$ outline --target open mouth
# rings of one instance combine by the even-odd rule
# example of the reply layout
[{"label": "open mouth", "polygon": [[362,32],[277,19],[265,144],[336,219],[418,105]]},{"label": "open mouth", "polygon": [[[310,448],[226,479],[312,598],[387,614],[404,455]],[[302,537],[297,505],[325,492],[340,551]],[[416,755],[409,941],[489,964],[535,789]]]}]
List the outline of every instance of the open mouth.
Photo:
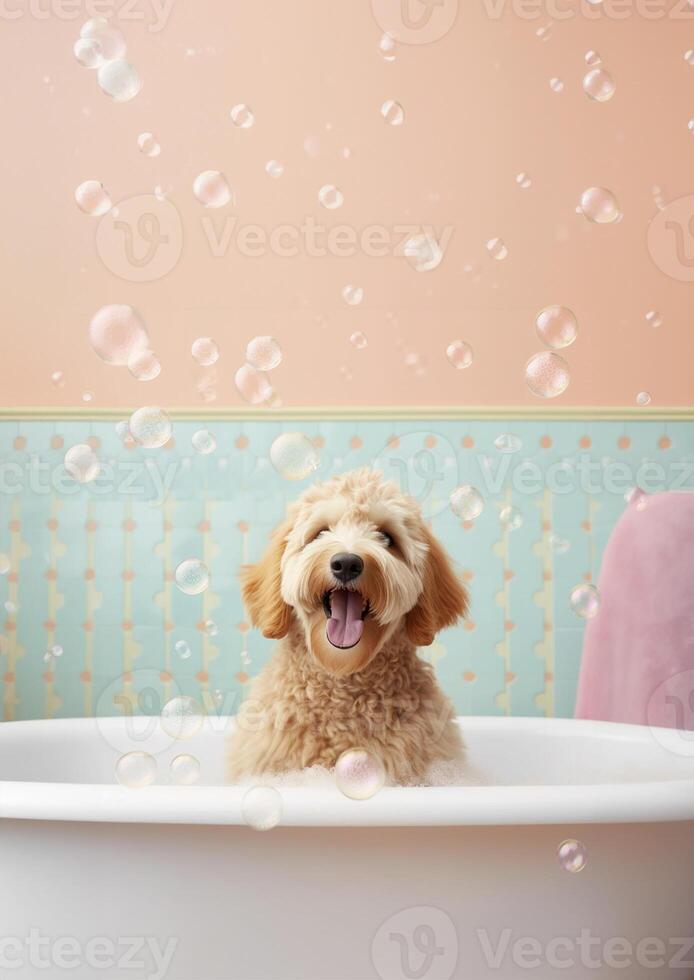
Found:
[{"label": "open mouth", "polygon": [[339,649],[348,649],[355,646],[361,639],[364,627],[364,621],[369,613],[369,604],[358,591],[339,588],[324,593],[322,603],[327,617],[326,636],[331,645]]}]

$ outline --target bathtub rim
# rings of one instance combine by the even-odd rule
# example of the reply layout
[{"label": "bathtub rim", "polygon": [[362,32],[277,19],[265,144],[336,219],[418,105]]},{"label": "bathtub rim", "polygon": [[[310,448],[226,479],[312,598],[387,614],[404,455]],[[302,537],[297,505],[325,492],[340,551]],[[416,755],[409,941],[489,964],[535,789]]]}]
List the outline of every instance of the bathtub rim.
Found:
[{"label": "bathtub rim", "polygon": [[[605,823],[620,824],[694,821],[694,752],[687,761],[692,774],[660,780],[571,784],[527,784],[495,786],[411,787],[385,788],[371,800],[354,801],[320,787],[282,787],[282,827],[389,827],[576,825]],[[243,797],[252,783],[232,786],[190,786],[152,785],[142,789],[132,789],[114,784],[0,780],[0,819],[125,823],[184,824],[245,826],[242,810]],[[527,732],[564,737],[573,733],[621,743],[675,745],[682,735],[675,730],[591,720],[486,716],[459,718],[459,723],[469,732]],[[53,725],[75,730],[76,735],[96,725],[94,718],[2,722],[0,726],[0,746],[7,726],[21,739],[21,732]],[[122,726],[122,718],[100,719],[99,725]]]}]

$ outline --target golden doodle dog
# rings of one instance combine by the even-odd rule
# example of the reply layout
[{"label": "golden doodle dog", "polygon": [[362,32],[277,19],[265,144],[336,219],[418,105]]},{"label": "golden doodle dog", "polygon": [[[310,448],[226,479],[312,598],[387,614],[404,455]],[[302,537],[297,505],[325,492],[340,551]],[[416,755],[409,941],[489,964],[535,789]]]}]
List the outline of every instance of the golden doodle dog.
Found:
[{"label": "golden doodle dog", "polygon": [[363,468],[312,486],[288,509],[286,521],[275,531],[268,551],[258,564],[244,568],[242,575],[243,596],[253,624],[279,642],[270,661],[254,681],[247,701],[242,705],[229,746],[228,773],[231,781],[254,775],[287,773],[315,765],[332,768],[343,751],[360,746],[381,759],[390,783],[410,784],[425,781],[428,768],[437,763],[462,759],[464,751],[452,705],[439,688],[432,667],[418,656],[417,647],[430,645],[438,631],[455,623],[467,611],[467,593],[453,570],[449,557],[426,525],[417,503],[375,472]]}]

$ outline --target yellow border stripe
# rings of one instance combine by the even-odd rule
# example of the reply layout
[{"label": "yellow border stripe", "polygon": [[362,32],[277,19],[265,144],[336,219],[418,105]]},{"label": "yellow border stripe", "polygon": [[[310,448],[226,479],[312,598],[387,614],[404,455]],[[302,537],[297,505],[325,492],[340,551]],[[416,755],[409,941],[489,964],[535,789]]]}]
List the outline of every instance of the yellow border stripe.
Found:
[{"label": "yellow border stripe", "polygon": [[[272,420],[286,421],[383,420],[404,421],[439,420],[443,421],[470,420],[510,420],[514,421],[531,420],[557,421],[566,420],[694,421],[694,407],[680,406],[658,408],[624,407],[556,407],[530,408],[519,406],[361,406],[344,408],[328,407],[300,407],[277,410],[268,408],[213,408],[187,407],[167,410],[172,418],[184,420],[227,420],[231,421]],[[0,420],[77,420],[124,419],[134,409],[122,408],[71,408],[28,407],[24,408],[0,408]]]}]

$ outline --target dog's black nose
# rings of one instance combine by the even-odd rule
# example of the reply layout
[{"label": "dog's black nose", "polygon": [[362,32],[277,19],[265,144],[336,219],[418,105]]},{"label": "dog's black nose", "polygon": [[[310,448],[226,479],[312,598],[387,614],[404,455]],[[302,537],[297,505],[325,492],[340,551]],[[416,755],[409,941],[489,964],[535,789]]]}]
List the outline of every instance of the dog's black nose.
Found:
[{"label": "dog's black nose", "polygon": [[343,552],[336,554],[331,558],[330,565],[331,571],[338,580],[345,584],[359,577],[363,571],[364,565],[362,558],[356,554]]}]

